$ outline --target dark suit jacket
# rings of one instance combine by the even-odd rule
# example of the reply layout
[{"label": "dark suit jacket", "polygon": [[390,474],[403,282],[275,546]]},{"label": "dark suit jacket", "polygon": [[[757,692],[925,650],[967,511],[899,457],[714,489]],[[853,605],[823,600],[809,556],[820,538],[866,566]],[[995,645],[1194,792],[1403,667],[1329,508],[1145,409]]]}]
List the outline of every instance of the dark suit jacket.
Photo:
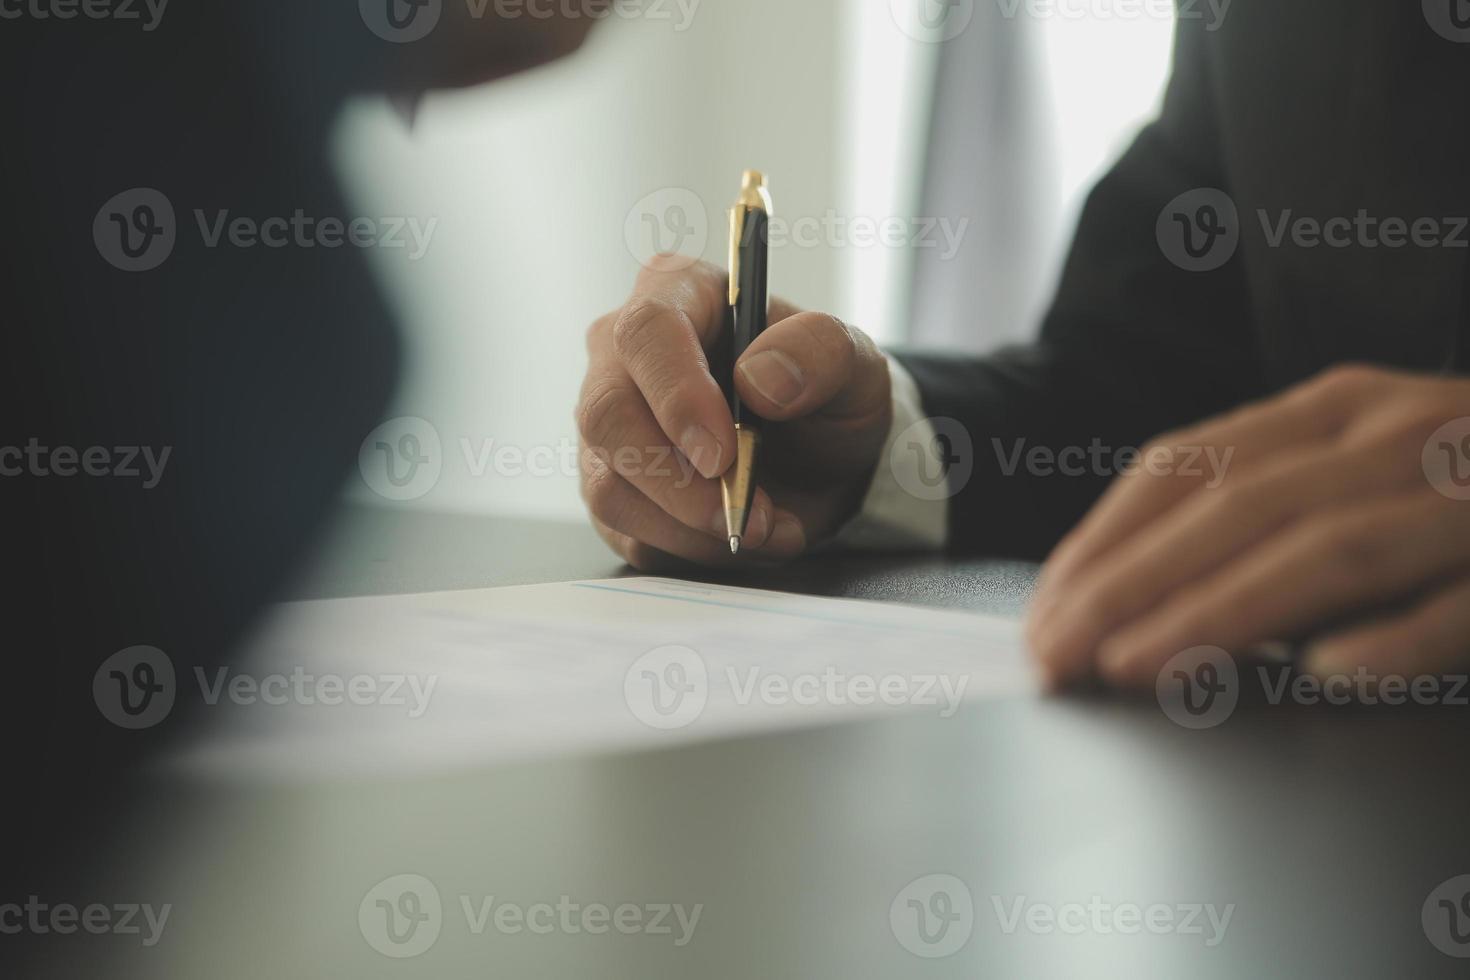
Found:
[{"label": "dark suit jacket", "polygon": [[[1161,116],[1140,135],[1087,201],[1059,289],[1037,342],[978,359],[907,353],[899,357],[919,383],[927,414],[959,420],[971,438],[974,472],[949,501],[953,550],[1040,558],[1104,490],[1109,475],[1035,476],[1003,473],[1015,447],[1138,447],[1157,434],[1283,389],[1339,362],[1366,362],[1431,372],[1467,369],[1467,233],[1463,218],[1470,214],[1470,129],[1460,105],[1470,86],[1470,42],[1454,42],[1434,29],[1419,3],[1345,3],[1340,0],[1236,0],[1215,31],[1202,20],[1180,17],[1174,65]],[[1160,216],[1179,196],[1200,188],[1218,188],[1236,205],[1238,242],[1230,259],[1214,271],[1190,271],[1171,260],[1156,231]],[[1448,244],[1387,246],[1382,234],[1349,232],[1343,247],[1278,236],[1282,219],[1356,219],[1361,211],[1375,221],[1433,219]],[[1197,217],[1198,194],[1173,209]],[[1341,220],[1331,231],[1335,243],[1344,241]]]}]

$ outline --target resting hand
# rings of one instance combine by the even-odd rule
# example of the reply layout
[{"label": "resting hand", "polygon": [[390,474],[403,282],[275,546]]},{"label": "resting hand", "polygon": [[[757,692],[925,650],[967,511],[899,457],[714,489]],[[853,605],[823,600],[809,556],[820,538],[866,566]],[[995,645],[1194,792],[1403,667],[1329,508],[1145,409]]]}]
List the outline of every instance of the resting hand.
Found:
[{"label": "resting hand", "polygon": [[1223,480],[1212,486],[1209,475],[1132,471],[1119,478],[1083,522],[1058,546],[1045,567],[1027,627],[1032,649],[1053,682],[1067,683],[1095,673],[1120,686],[1152,686],[1160,668],[1175,654],[1201,644],[1237,651],[1259,642],[1295,638],[1328,628],[1309,648],[1304,668],[1320,677],[1366,669],[1372,676],[1432,674],[1470,662],[1470,381],[1344,366],[1269,400],[1158,440],[1154,447],[1179,460],[1202,448],[1231,461]]}]

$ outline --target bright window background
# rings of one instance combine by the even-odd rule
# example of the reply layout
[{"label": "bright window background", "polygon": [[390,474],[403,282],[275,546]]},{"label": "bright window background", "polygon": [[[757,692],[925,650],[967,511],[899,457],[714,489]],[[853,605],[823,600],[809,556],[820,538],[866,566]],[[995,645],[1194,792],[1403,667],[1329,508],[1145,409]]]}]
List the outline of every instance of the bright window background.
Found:
[{"label": "bright window background", "polygon": [[[437,220],[427,253],[411,261],[404,250],[371,252],[403,324],[407,354],[403,386],[390,414],[428,419],[441,436],[442,472],[432,491],[403,507],[578,517],[583,512],[569,463],[576,436],[572,413],[585,365],[584,329],[626,297],[657,227],[663,243],[724,264],[726,207],[746,166],[769,173],[778,216],[820,218],[830,209],[845,219],[918,216],[932,73],[941,46],[906,37],[883,0],[705,0],[682,31],[674,20],[609,20],[576,58],[477,90],[429,97],[412,131],[380,100],[355,103],[341,119],[335,152],[358,213]],[[1038,22],[1055,167],[1037,177],[1055,206],[1046,218],[1049,261],[1037,262],[1031,290],[1041,296],[1050,284],[1084,191],[1154,110],[1169,61],[1169,22],[1050,17]],[[814,247],[786,247],[774,261],[773,290],[801,305],[831,311],[887,342],[905,337],[910,256],[904,248],[858,247],[838,235]],[[749,71],[748,46],[754,38],[764,47],[760,73]],[[381,503],[357,480],[350,496]],[[539,450],[537,473],[516,454]]]}]

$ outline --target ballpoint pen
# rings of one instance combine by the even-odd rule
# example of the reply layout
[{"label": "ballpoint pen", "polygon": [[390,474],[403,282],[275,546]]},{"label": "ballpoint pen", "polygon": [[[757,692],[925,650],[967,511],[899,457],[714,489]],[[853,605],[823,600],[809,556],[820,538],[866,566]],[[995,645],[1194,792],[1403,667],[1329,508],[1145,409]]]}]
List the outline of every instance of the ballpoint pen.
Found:
[{"label": "ballpoint pen", "polygon": [[[729,301],[733,324],[731,368],[766,328],[768,315],[768,229],[772,206],[765,178],[759,171],[744,171],[739,197],[730,211],[729,272]],[[756,485],[755,466],[761,440],[761,419],[742,405],[732,376],[728,390],[728,400],[736,431],[736,454],[734,464],[720,480],[731,553],[737,553],[748,522]]]}]

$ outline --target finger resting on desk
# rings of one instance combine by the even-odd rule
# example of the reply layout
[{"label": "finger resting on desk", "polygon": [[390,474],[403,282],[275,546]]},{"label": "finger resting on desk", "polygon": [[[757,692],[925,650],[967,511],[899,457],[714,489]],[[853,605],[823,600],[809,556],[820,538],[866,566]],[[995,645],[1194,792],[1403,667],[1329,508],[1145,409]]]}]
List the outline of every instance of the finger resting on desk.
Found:
[{"label": "finger resting on desk", "polygon": [[[1117,478],[1085,518],[1060,543],[1047,561],[1038,598],[1045,599],[1084,567],[1193,494],[1219,480],[1226,485],[1281,452],[1309,450],[1328,441],[1346,422],[1341,403],[1326,389],[1309,385],[1269,400],[1242,408],[1218,419],[1158,437],[1139,451],[1137,465]],[[1185,467],[1183,461],[1209,454],[1223,472],[1213,473],[1209,467]]]},{"label": "finger resting on desk", "polygon": [[1380,501],[1338,508],[1298,523],[1207,576],[1171,594],[1159,607],[1101,641],[1095,659],[1099,672],[1112,683],[1127,686],[1153,685],[1158,668],[1176,653],[1203,644],[1236,651],[1258,643],[1298,635],[1353,610],[1410,596],[1452,575],[1465,562],[1463,539],[1470,530],[1470,510],[1431,491],[1417,491]]},{"label": "finger resting on desk", "polygon": [[1324,682],[1332,678],[1366,672],[1375,689],[1386,678],[1395,676],[1410,679],[1440,676],[1470,668],[1470,571],[1461,577],[1429,594],[1400,612],[1331,633],[1308,647],[1301,669]]},{"label": "finger resting on desk", "polygon": [[1345,498],[1370,500],[1404,492],[1423,480],[1418,458],[1389,457],[1377,443],[1346,450],[1328,446],[1275,456],[1233,482],[1199,491],[1077,572],[1058,591],[1053,602],[1034,607],[1026,630],[1035,655],[1062,677],[1084,672],[1097,643],[1160,604],[1169,594],[1190,585],[1296,521],[1306,519]]}]

